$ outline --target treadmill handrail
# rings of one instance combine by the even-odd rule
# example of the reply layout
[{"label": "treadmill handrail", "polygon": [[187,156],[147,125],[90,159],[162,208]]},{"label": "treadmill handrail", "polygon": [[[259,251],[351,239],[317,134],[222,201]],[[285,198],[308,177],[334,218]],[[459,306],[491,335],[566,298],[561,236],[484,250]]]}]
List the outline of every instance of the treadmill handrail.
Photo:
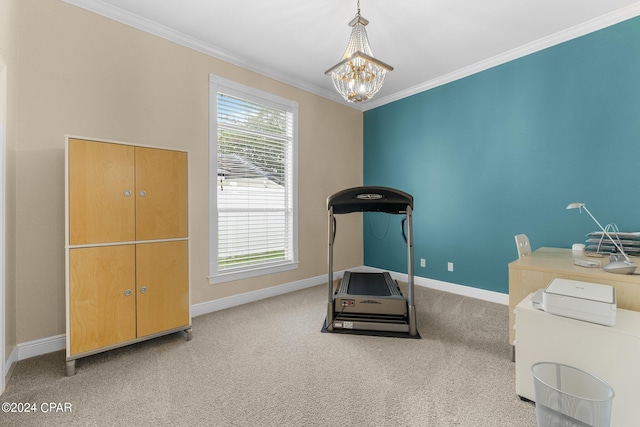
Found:
[{"label": "treadmill handrail", "polygon": [[413,210],[413,197],[409,194],[399,190],[387,187],[371,186],[361,186],[343,190],[332,195],[327,198],[327,209],[333,208],[333,214],[344,214],[356,212],[382,212],[392,214],[405,214],[408,206]]}]

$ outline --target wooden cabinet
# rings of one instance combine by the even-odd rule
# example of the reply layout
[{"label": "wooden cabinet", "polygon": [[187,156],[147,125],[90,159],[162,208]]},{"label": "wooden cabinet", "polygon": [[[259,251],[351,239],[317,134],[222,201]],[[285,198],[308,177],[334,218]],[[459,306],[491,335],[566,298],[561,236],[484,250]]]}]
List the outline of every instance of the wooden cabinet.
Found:
[{"label": "wooden cabinet", "polygon": [[187,241],[172,241],[159,243],[149,243],[136,245],[136,271],[137,299],[137,334],[142,337],[152,335],[163,331],[180,327],[189,323],[188,276]]},{"label": "wooden cabinet", "polygon": [[135,231],[137,241],[164,238],[178,238],[187,236],[187,160],[186,153],[166,150],[136,147],[135,158],[135,187],[137,193]]},{"label": "wooden cabinet", "polygon": [[187,154],[183,152],[75,139],[69,139],[69,244],[74,245],[187,237]]},{"label": "wooden cabinet", "polygon": [[108,142],[69,138],[67,142],[66,186],[67,202],[67,257],[67,375],[75,374],[75,360],[85,356],[183,329],[191,339],[191,325],[189,287],[187,153],[178,151]]},{"label": "wooden cabinet", "polygon": [[133,262],[135,255],[135,245],[112,246],[70,249],[69,282],[69,325],[68,330],[71,354],[76,355],[99,348],[111,346],[120,342],[136,339],[136,323],[135,266]]},{"label": "wooden cabinet", "polygon": [[134,159],[135,147],[117,144],[71,139],[68,143],[68,177],[69,245],[92,244],[110,242],[131,241],[135,240],[135,209],[134,182],[135,178]]}]

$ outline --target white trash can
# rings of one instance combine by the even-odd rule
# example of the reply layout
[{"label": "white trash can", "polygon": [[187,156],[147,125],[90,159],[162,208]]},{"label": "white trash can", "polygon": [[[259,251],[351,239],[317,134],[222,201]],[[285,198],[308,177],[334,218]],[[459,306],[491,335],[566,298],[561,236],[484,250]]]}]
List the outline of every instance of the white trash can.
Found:
[{"label": "white trash can", "polygon": [[563,364],[548,362],[540,362],[532,366],[534,385],[537,423],[538,427],[610,427],[612,401],[615,394],[613,389],[604,381],[584,371]]}]

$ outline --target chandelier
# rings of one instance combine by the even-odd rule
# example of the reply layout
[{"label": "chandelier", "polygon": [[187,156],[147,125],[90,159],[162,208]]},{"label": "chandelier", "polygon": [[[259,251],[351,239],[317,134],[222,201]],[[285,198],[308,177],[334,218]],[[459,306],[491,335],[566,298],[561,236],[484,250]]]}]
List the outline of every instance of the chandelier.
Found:
[{"label": "chandelier", "polygon": [[393,67],[374,58],[369,43],[365,26],[370,22],[360,15],[360,4],[358,0],[356,16],[349,23],[352,29],[348,45],[341,61],[326,71],[325,74],[331,76],[335,88],[346,101],[355,103],[368,100],[372,97],[381,89],[386,73],[392,71]]}]

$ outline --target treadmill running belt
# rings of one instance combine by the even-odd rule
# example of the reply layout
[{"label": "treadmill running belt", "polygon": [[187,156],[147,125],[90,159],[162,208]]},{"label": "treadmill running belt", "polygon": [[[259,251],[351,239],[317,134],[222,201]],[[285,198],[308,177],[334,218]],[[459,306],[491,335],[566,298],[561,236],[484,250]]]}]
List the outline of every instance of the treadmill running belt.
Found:
[{"label": "treadmill running belt", "polygon": [[350,272],[350,279],[347,294],[354,295],[381,296],[390,296],[391,294],[383,273],[360,273]]}]

